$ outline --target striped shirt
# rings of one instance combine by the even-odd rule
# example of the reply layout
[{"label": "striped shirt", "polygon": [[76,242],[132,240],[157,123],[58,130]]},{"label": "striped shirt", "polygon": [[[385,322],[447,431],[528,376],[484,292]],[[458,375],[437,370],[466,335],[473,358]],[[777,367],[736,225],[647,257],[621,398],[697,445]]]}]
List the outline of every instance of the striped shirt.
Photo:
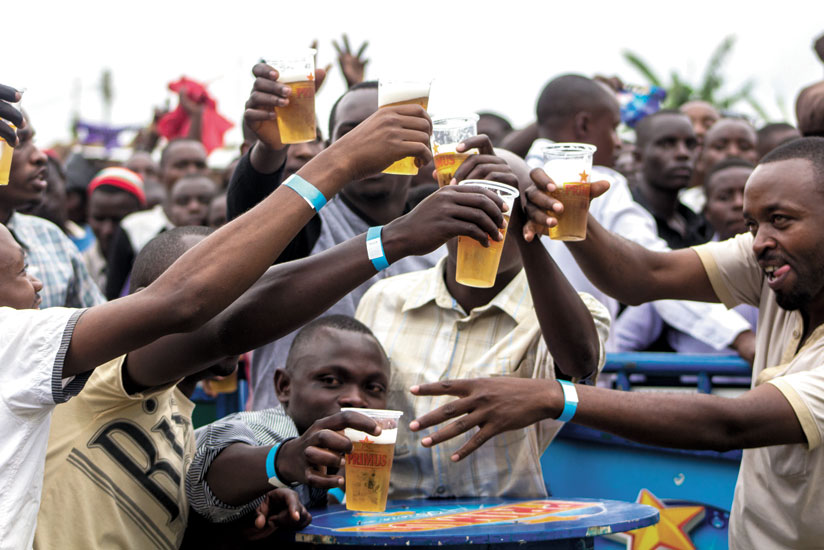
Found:
[{"label": "striped shirt", "polygon": [[[187,474],[186,486],[189,503],[193,509],[213,523],[225,523],[239,519],[254,511],[263,500],[263,495],[241,506],[234,506],[224,503],[213,494],[206,480],[206,476],[213,461],[225,448],[235,443],[243,443],[253,446],[270,446],[274,444],[299,435],[295,424],[281,407],[257,411],[236,413],[196,430],[196,452]],[[301,485],[293,489],[300,495],[301,502],[308,508],[323,506],[327,503],[326,490]]]},{"label": "striped shirt", "polygon": [[40,295],[42,299],[41,308],[60,307],[83,308],[105,303],[105,299],[89,273],[79,250],[59,228],[51,222],[41,218],[14,212],[5,226],[13,233],[16,240],[25,248],[30,274],[40,279],[43,285]]},{"label": "striped shirt", "polygon": [[[454,399],[450,397],[412,397],[409,386],[442,380],[503,376],[555,379],[554,363],[542,336],[523,269],[490,303],[466,313],[448,291],[444,281],[445,263],[444,258],[432,269],[404,274],[377,282],[364,296],[355,316],[371,328],[389,356],[392,367],[387,408],[403,411],[405,421],[400,424],[391,479],[390,497],[395,498],[490,496],[533,498],[547,496],[539,459],[563,423],[547,420],[526,428],[499,434],[461,462],[453,463],[448,457],[474,434],[474,430],[433,448],[423,448],[419,440],[433,430],[412,433],[406,428],[409,421]],[[609,330],[609,316],[605,307],[587,294],[579,293],[593,316],[601,345],[599,370],[604,362],[603,345]]]}]

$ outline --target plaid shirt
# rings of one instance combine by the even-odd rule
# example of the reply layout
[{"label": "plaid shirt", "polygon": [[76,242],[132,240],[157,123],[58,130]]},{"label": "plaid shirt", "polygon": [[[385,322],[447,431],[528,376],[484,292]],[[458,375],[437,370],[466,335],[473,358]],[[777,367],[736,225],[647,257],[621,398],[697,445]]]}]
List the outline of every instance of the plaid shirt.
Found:
[{"label": "plaid shirt", "polygon": [[[474,434],[475,429],[433,448],[422,448],[420,439],[434,430],[413,433],[406,428],[409,421],[455,399],[451,397],[412,397],[409,386],[442,380],[500,376],[555,379],[554,361],[542,337],[525,274],[523,270],[489,303],[466,313],[448,291],[444,281],[445,257],[432,269],[391,277],[375,283],[362,298],[355,317],[370,327],[387,352],[392,365],[387,408],[403,411],[405,421],[400,423],[390,484],[390,497],[395,498],[486,496],[535,498],[547,496],[539,459],[563,424],[554,420],[546,420],[526,428],[499,434],[458,464],[448,458]],[[609,315],[605,307],[588,294],[578,293],[594,318],[601,346],[599,370],[604,364],[604,345],[609,329]]]},{"label": "plaid shirt", "polygon": [[40,293],[42,300],[41,308],[58,307],[84,308],[104,303],[105,299],[91,277],[77,248],[56,225],[44,219],[14,212],[5,226],[13,233],[16,239],[26,250],[26,255],[30,273],[42,281],[43,287]]}]

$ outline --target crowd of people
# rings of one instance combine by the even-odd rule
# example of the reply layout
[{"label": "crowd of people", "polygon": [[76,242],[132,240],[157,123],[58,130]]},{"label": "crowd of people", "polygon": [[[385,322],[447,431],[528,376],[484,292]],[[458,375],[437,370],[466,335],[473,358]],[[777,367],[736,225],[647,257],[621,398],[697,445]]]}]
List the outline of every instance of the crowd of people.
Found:
[{"label": "crowd of people", "polygon": [[[537,96],[535,122],[519,130],[493,111],[479,114],[478,134],[461,143],[461,151],[478,150],[460,165],[451,184],[439,189],[433,174],[432,121],[421,105],[378,106],[378,81],[366,80],[365,44],[356,52],[345,38],[336,48],[348,89],[331,108],[326,138],[285,146],[273,122],[292,91],[272,66],[258,62],[242,122],[244,141],[236,160],[218,172],[208,169],[201,108],[181,93],[181,107],[192,120],[187,136],[163,142],[154,123],[139,133],[130,158],[121,165],[40,148],[33,141],[38,113],[16,109],[22,93],[0,83],[0,136],[13,150],[8,186],[0,186],[0,397],[0,485],[0,548],[211,548],[263,543],[278,529],[300,529],[311,521],[310,509],[341,501],[345,482],[341,461],[353,445],[341,432],[348,426],[378,436],[376,421],[343,407],[403,410],[392,472],[390,498],[487,496],[533,498],[548,497],[540,459],[565,422],[573,422],[653,445],[690,449],[745,449],[730,518],[730,548],[815,548],[823,538],[824,404],[824,327],[824,80],[798,93],[796,126],[783,122],[760,125],[699,100],[646,115],[621,139],[620,79],[567,74],[552,78]],[[737,354],[752,365],[752,388],[734,399],[699,394],[618,392],[597,381],[607,352],[643,350]],[[543,169],[542,148],[561,141],[595,145],[587,239],[565,243],[545,236],[565,207],[550,194],[557,186]],[[194,431],[192,392],[201,380],[231,375],[246,354],[251,397],[246,409]],[[479,289],[456,282],[457,237],[471,238],[486,246],[505,240],[494,286]],[[488,179],[520,190],[520,197],[510,209],[494,192],[458,183],[468,179]],[[381,172],[405,156],[415,158],[418,176]],[[326,70],[316,69],[315,85],[320,90]],[[824,60],[824,36],[816,46]]]}]

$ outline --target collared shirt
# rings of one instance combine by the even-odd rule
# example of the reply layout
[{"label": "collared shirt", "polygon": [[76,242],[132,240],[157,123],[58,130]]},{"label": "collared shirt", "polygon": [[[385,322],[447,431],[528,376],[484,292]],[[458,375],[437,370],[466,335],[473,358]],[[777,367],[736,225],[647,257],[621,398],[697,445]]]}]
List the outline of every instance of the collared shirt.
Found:
[{"label": "collared shirt", "polygon": [[[644,207],[634,200],[625,177],[611,168],[600,166],[593,166],[591,181],[605,180],[610,183],[610,189],[605,194],[591,202],[590,214],[606,229],[646,248],[659,251],[668,250],[667,243],[659,237],[655,219]],[[656,312],[667,324],[716,350],[727,348],[740,333],[750,328],[747,320],[737,313],[726,309],[717,304],[704,304],[687,301],[663,300],[651,303]],[[607,307],[613,319],[618,315],[619,303],[595,287],[587,278],[563,242],[544,238],[542,242],[570,283],[577,291],[589,293]],[[533,144],[526,158],[531,168],[544,166],[541,148],[554,142],[546,139],[538,139]]]},{"label": "collared shirt", "polygon": [[807,444],[780,445],[744,450],[730,518],[730,548],[737,550],[756,548],[771,550],[794,548],[820,548],[824,539],[824,450],[821,443],[824,432],[824,324],[814,328],[804,344],[800,346],[804,331],[803,318],[799,311],[788,311],[778,305],[775,294],[769,287],[752,251],[753,239],[752,234],[743,234],[727,241],[702,245],[694,248],[700,257],[716,295],[728,308],[742,303],[759,306],[759,323],[753,372],[753,385],[770,383],[780,390],[792,407],[807,439]]},{"label": "collared shirt", "polygon": [[19,243],[25,247],[30,274],[36,276],[44,284],[40,294],[42,299],[41,308],[60,307],[85,308],[104,303],[105,299],[87,270],[80,252],[64,233],[53,223],[41,218],[14,212],[6,224]]},{"label": "collared shirt", "polygon": [[56,308],[45,310],[18,310],[2,306],[0,310],[0,419],[0,432],[2,439],[0,452],[0,550],[30,548],[33,540],[43,484],[43,474],[51,417],[56,405],[64,402],[82,389],[90,373],[85,373],[66,380],[62,376],[64,361],[75,325],[83,310]]},{"label": "collared shirt", "polygon": [[[410,386],[443,380],[501,376],[555,379],[554,363],[542,337],[525,274],[523,270],[490,302],[467,313],[450,294],[444,281],[446,257],[433,268],[389,278],[378,282],[365,293],[355,317],[370,327],[384,347],[392,366],[387,408],[403,411],[405,421],[400,424],[391,479],[390,493],[393,498],[472,496],[542,497],[547,495],[539,459],[563,423],[547,419],[529,427],[499,434],[461,462],[453,463],[449,458],[452,452],[468,441],[474,430],[433,448],[423,448],[419,441],[432,430],[412,434],[406,427],[411,420],[455,399],[451,397],[413,397],[409,392]],[[591,296],[579,294],[593,316],[601,345],[600,370],[604,360],[603,344],[609,331],[609,317],[605,307]]]},{"label": "collared shirt", "polygon": [[[235,506],[225,503],[215,496],[208,484],[206,477],[213,462],[222,451],[234,443],[244,443],[251,446],[268,446],[299,436],[297,427],[281,406],[275,408],[256,411],[235,413],[195,431],[197,449],[187,474],[186,486],[189,503],[193,509],[213,523],[223,523],[237,520],[254,511],[263,500],[263,495],[243,505]],[[302,503],[308,508],[324,505],[327,501],[326,490],[300,485],[293,489],[299,494]]]}]

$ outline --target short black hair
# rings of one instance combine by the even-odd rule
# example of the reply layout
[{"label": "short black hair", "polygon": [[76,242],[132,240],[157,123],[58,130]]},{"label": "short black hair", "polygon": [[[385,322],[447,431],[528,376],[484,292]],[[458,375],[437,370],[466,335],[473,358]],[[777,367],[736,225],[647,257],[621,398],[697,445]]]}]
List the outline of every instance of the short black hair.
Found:
[{"label": "short black hair", "polygon": [[351,92],[363,89],[378,89],[378,81],[371,80],[373,81],[364,81],[356,84],[338,98],[333,105],[330,112],[329,119],[328,138],[330,142],[332,141],[333,133],[336,123],[337,109],[340,102],[345,96]]},{"label": "short black hair", "polygon": [[212,233],[213,229],[202,226],[184,226],[165,231],[147,243],[136,257],[131,274],[129,292],[133,293],[140,288],[149,286],[154,281],[191,247],[184,239],[188,236],[200,236],[205,237]]},{"label": "short black hair", "polygon": [[386,354],[381,345],[369,327],[356,319],[350,316],[338,314],[331,315],[320,317],[304,325],[298,332],[290,347],[286,360],[285,367],[287,371],[291,370],[293,365],[298,355],[306,346],[311,345],[318,331],[324,328],[328,328],[367,335],[374,339],[386,357]]},{"label": "short black hair", "polygon": [[557,127],[579,112],[587,110],[596,111],[604,108],[605,100],[610,97],[610,92],[601,84],[589,78],[574,74],[567,74],[555,78],[546,85],[539,96],[536,107],[537,123],[541,126]]},{"label": "short black hair", "polygon": [[802,137],[785,143],[777,147],[762,158],[759,165],[787,160],[800,159],[807,160],[812,164],[815,178],[824,191],[824,137]]},{"label": "short black hair", "polygon": [[502,124],[504,128],[508,131],[514,130],[509,120],[498,114],[492,112],[484,111],[482,112],[478,112],[479,119],[482,118],[489,118],[493,119]]},{"label": "short black hair", "polygon": [[186,137],[181,137],[179,138],[175,138],[169,141],[162,151],[161,154],[159,166],[162,170],[168,160],[168,154],[171,149],[177,144],[184,142],[191,142],[200,144],[201,142],[199,140]]},{"label": "short black hair", "polygon": [[708,172],[705,176],[703,182],[703,187],[705,191],[709,188],[709,184],[714,175],[729,168],[747,168],[751,171],[755,169],[755,165],[745,159],[737,158],[727,158],[715,164]]},{"label": "short black hair", "polygon": [[[635,127],[636,139],[635,147],[639,150],[643,149],[649,140],[653,122],[659,118],[666,116],[675,116],[685,118],[689,123],[689,117],[682,112],[676,109],[663,109],[646,116],[639,121]],[[689,126],[692,127],[691,121]]]}]

